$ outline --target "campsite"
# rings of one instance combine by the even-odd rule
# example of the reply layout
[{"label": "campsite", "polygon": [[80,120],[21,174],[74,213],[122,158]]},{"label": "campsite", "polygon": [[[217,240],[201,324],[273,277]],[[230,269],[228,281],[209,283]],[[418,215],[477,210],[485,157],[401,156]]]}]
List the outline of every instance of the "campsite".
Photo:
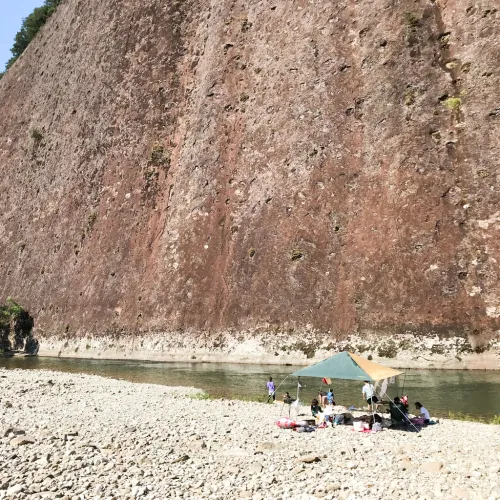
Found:
[{"label": "campsite", "polygon": [[[294,400],[287,392],[283,400],[281,415],[276,424],[282,428],[293,428],[299,431],[311,432],[318,428],[322,428],[340,424],[352,425],[354,429],[363,432],[375,432],[380,431],[385,427],[401,430],[419,432],[423,426],[437,424],[426,415],[426,419],[419,418],[420,414],[419,410],[414,418],[409,417],[407,396],[401,394],[402,404],[399,396],[395,395],[391,398],[387,392],[389,383],[395,383],[395,377],[401,375],[402,371],[393,369],[370,361],[350,352],[343,351],[310,366],[303,368],[292,373],[291,377],[297,377],[297,396]],[[333,391],[328,393],[322,391],[324,383],[333,386],[332,381],[338,379],[364,382],[363,394],[367,391],[366,398],[366,408],[357,408],[353,405],[348,408],[335,404]],[[305,416],[303,410],[308,405],[300,400],[300,390],[302,386],[301,377],[318,378],[321,382],[318,392],[318,398],[313,399],[311,405],[311,418],[300,418]],[[285,405],[288,405],[288,418],[282,416]],[[388,419],[383,420],[385,406],[388,412]],[[296,416],[295,420],[290,418],[293,407]],[[421,403],[417,402],[417,406],[422,407]],[[329,395],[331,400],[326,401]]]}]

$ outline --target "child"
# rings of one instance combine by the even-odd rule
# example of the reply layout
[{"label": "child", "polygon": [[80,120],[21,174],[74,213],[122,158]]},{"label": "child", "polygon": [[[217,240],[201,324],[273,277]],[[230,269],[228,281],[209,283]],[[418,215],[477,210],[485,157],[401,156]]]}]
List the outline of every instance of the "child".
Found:
[{"label": "child", "polygon": [[333,389],[330,387],[328,392],[326,396],[327,403],[330,405],[334,405],[335,406],[336,402],[335,404]]},{"label": "child", "polygon": [[418,412],[419,410],[419,417],[423,419],[425,425],[428,425],[430,421],[430,415],[428,411],[420,402],[416,402],[415,405]]},{"label": "child", "polygon": [[313,399],[311,403],[311,412],[313,417],[316,417],[319,413],[323,413],[323,411],[320,405],[319,404],[317,399]]}]

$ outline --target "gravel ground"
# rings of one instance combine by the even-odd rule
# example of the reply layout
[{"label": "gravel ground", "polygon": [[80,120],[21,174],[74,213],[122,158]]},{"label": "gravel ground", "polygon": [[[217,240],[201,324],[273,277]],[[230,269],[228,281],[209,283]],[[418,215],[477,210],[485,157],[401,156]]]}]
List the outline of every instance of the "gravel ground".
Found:
[{"label": "gravel ground", "polygon": [[278,429],[274,423],[281,410],[281,406],[237,401],[192,399],[203,395],[198,389],[139,384],[91,376],[42,371],[0,370],[0,498],[25,499],[59,498],[70,499],[188,498],[193,499],[311,499],[404,498],[435,499],[477,498],[500,499],[500,426],[447,420],[416,433],[386,430],[373,434],[358,434],[349,426],[340,426],[304,433]]}]

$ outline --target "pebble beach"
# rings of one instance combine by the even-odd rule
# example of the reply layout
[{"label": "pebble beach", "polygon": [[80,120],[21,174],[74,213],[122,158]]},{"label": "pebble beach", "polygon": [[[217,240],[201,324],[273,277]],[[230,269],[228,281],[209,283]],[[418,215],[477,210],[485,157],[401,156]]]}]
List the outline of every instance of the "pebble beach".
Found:
[{"label": "pebble beach", "polygon": [[352,426],[335,426],[304,434],[274,425],[282,410],[281,405],[227,400],[208,400],[200,389],[140,384],[94,376],[44,371],[6,370],[0,371],[0,499],[43,499],[58,498],[66,500],[143,498],[148,499],[180,498],[193,499],[356,499],[360,498],[479,499],[500,500],[500,426],[445,420],[418,433],[389,430],[367,434],[354,432]]}]

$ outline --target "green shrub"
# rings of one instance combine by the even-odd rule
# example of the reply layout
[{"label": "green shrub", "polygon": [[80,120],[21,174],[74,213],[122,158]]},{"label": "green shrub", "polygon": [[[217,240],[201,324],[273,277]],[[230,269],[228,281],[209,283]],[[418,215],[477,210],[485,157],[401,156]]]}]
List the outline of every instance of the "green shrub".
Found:
[{"label": "green shrub", "polygon": [[448,110],[453,111],[459,111],[461,106],[461,98],[457,97],[449,97],[443,101],[443,104]]},{"label": "green shrub", "polygon": [[153,166],[163,166],[169,168],[171,159],[170,156],[170,152],[163,147],[162,145],[158,144],[154,144],[151,149],[150,153],[149,164]]},{"label": "green shrub", "polygon": [[199,392],[195,393],[188,394],[188,399],[198,400],[206,400],[211,399],[210,395],[208,393],[204,392]]},{"label": "green shrub", "polygon": [[378,355],[379,357],[388,358],[394,358],[396,357],[398,352],[397,347],[394,342],[390,341],[387,344],[379,346],[378,351]]},{"label": "green shrub", "polygon": [[28,312],[10,297],[8,297],[5,304],[0,305],[0,348],[5,351],[16,349],[23,343],[24,339],[29,338],[34,324],[33,319]]},{"label": "green shrub", "polygon": [[39,143],[41,142],[43,138],[43,134],[42,133],[39,129],[35,128],[31,130],[31,137],[34,141],[35,143]]},{"label": "green shrub", "polygon": [[8,297],[5,305],[0,305],[0,327],[9,325],[11,321],[16,320],[25,310],[10,297]]},{"label": "green shrub", "polygon": [[97,212],[91,212],[88,217],[87,220],[87,231],[90,232],[91,232],[94,226],[97,219]]},{"label": "green shrub", "polygon": [[420,20],[418,16],[415,13],[411,12],[404,12],[403,16],[404,22],[404,23],[408,28],[413,29],[419,26]]},{"label": "green shrub", "polygon": [[500,425],[500,415],[496,415],[490,418],[486,417],[476,416],[468,414],[461,412],[452,412],[450,411],[448,415],[449,418],[454,420],[465,421],[477,422],[489,424],[494,425]]},{"label": "green shrub", "polygon": [[412,106],[416,101],[417,93],[417,89],[416,89],[412,87],[407,87],[407,88],[404,95],[404,104],[407,106]]},{"label": "green shrub", "polygon": [[272,397],[270,400],[268,395],[264,395],[257,396],[255,395],[249,395],[247,396],[238,396],[236,399],[240,401],[249,402],[269,403],[273,403]]}]

